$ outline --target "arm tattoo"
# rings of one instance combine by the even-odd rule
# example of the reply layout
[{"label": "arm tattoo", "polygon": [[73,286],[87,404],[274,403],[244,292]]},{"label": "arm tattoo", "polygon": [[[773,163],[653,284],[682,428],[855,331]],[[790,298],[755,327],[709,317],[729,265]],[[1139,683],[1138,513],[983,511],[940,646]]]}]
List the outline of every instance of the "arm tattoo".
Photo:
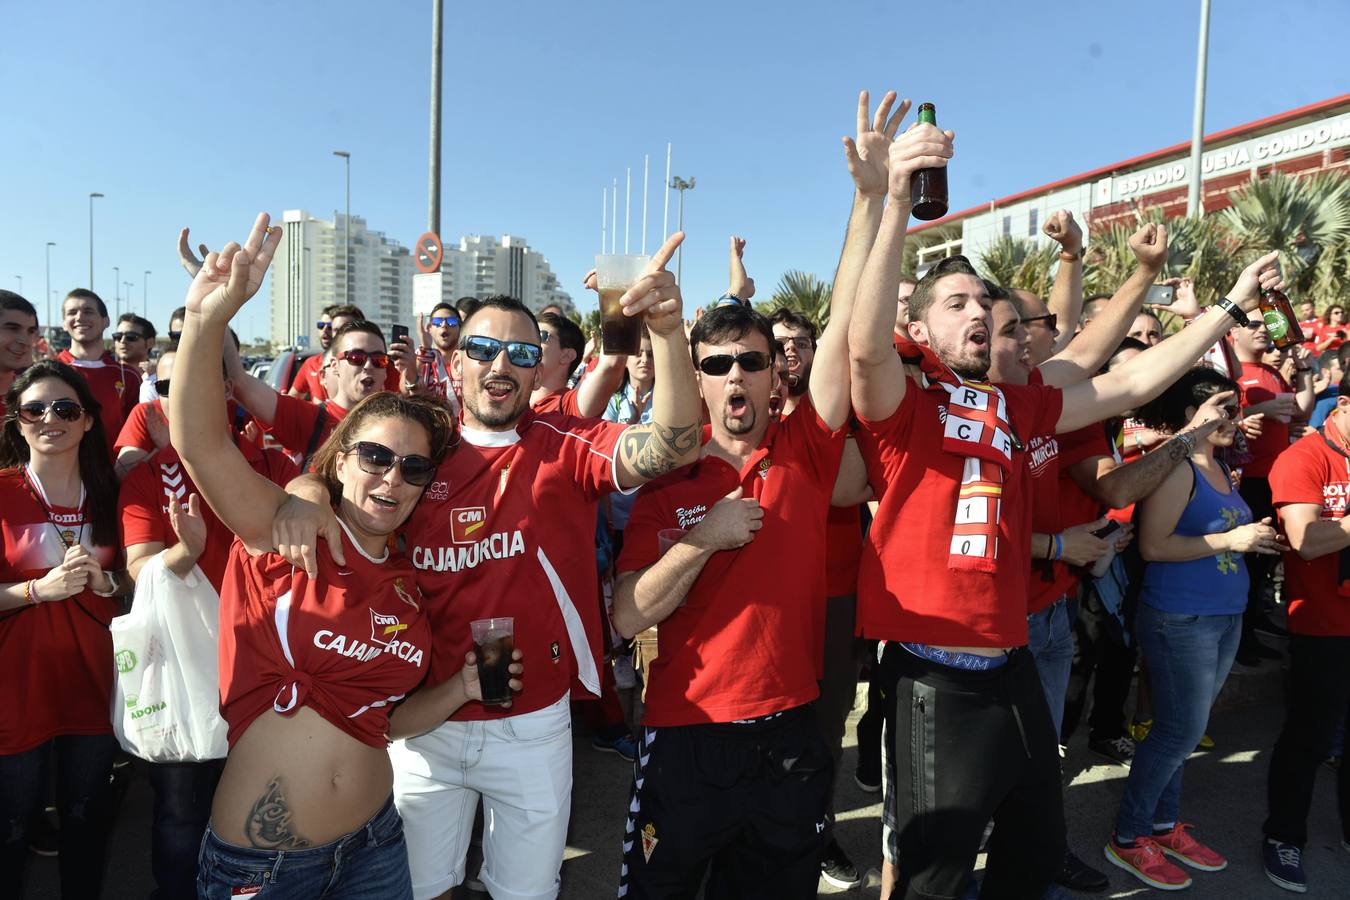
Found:
[{"label": "arm tattoo", "polygon": [[701,429],[696,425],[669,427],[652,421],[649,425],[631,426],[624,432],[621,445],[622,457],[637,476],[645,480],[651,480],[676,468],[684,455],[697,447]]},{"label": "arm tattoo", "polygon": [[251,845],[256,848],[270,850],[294,850],[310,846],[310,841],[294,833],[292,829],[292,813],[280,789],[278,778],[274,777],[269,783],[265,792],[255,803],[248,816],[244,829]]}]

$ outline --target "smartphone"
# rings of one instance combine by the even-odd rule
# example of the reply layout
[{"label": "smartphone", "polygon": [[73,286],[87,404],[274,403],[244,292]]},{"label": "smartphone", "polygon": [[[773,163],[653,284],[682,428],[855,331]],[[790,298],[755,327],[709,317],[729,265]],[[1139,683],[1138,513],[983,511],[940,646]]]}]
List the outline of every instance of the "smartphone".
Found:
[{"label": "smartphone", "polygon": [[391,344],[403,340],[407,340],[409,334],[409,330],[407,326],[395,324],[391,326]]},{"label": "smartphone", "polygon": [[1101,528],[1091,533],[1096,537],[1100,539],[1105,539],[1112,534],[1120,529],[1121,525],[1117,520],[1110,520]]},{"label": "smartphone", "polygon": [[1147,305],[1162,306],[1168,306],[1172,305],[1175,299],[1175,286],[1171,285],[1151,285],[1148,290],[1145,301]]}]

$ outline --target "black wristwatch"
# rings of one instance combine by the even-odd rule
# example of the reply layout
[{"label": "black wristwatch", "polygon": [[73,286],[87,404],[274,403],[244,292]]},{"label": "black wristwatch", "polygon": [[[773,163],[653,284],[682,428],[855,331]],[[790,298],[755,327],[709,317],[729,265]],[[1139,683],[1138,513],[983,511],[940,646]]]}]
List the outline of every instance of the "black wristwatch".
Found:
[{"label": "black wristwatch", "polygon": [[1250,320],[1245,312],[1236,304],[1225,297],[1218,300],[1215,305],[1224,311],[1240,326],[1247,326]]}]

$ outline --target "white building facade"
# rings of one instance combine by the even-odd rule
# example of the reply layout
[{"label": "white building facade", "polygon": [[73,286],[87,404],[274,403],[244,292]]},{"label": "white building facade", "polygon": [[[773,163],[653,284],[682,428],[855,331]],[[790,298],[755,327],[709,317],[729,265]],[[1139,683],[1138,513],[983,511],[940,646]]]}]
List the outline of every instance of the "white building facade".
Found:
[{"label": "white building facade", "polygon": [[[303,345],[318,346],[318,333],[315,325],[325,307],[343,302],[357,305],[369,320],[379,325],[387,337],[391,324],[412,324],[412,285],[413,263],[408,249],[380,232],[369,230],[364,219],[352,215],[350,237],[345,234],[346,217],[338,213],[332,221],[317,218],[303,210],[284,211],[285,232],[273,260],[271,287],[272,311],[271,337],[274,347]],[[344,247],[350,247],[344,263]]]},{"label": "white building facade", "polygon": [[457,247],[446,246],[441,269],[443,276],[443,298],[452,302],[467,296],[481,299],[494,295],[506,295],[519,299],[536,312],[550,304],[557,304],[569,313],[575,310],[569,293],[562,289],[547,259],[520,237],[508,234],[501,237],[472,235],[462,237]]}]

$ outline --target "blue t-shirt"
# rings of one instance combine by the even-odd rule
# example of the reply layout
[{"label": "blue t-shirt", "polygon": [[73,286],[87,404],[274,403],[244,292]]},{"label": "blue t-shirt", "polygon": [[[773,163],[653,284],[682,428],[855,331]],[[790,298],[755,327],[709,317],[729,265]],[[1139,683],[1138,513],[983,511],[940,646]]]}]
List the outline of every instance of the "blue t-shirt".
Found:
[{"label": "blue t-shirt", "polygon": [[1316,402],[1308,423],[1311,428],[1320,429],[1336,406],[1336,402],[1339,395],[1339,385],[1332,385],[1316,397]]},{"label": "blue t-shirt", "polygon": [[[1157,610],[1186,615],[1227,615],[1242,612],[1246,606],[1249,582],[1243,554],[1227,551],[1185,562],[1147,562],[1141,587],[1140,600]],[[1225,532],[1253,521],[1251,510],[1235,488],[1220,494],[1191,462],[1195,488],[1173,531],[1178,536],[1197,536]]]}]

